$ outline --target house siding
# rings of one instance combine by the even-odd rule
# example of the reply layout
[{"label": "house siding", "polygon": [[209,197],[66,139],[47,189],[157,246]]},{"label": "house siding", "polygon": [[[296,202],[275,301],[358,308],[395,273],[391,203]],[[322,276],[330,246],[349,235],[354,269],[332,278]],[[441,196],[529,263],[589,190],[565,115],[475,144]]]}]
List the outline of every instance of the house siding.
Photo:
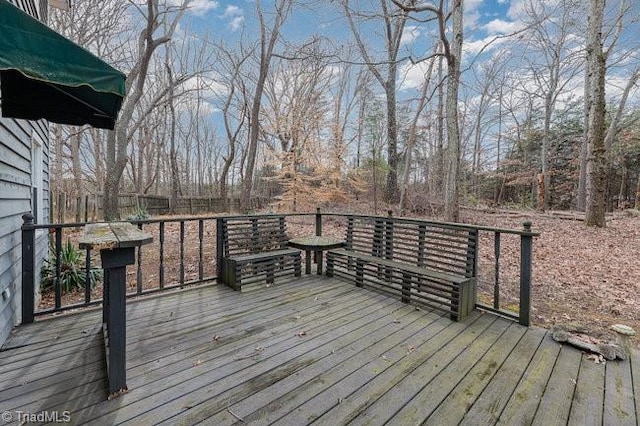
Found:
[{"label": "house siding", "polygon": [[[37,218],[39,223],[49,223],[49,136],[47,121],[31,121],[0,118],[0,346],[4,343],[12,328],[19,323],[21,316],[21,249],[22,245],[21,238],[22,215],[33,211],[32,188],[34,184],[40,187],[42,194],[41,218]],[[42,144],[42,180],[39,184],[32,182],[32,147],[34,138],[38,139]],[[43,20],[45,10],[37,0],[8,0],[12,3],[33,16]],[[38,272],[48,252],[48,236],[46,232],[39,232],[36,243],[36,268]]]}]

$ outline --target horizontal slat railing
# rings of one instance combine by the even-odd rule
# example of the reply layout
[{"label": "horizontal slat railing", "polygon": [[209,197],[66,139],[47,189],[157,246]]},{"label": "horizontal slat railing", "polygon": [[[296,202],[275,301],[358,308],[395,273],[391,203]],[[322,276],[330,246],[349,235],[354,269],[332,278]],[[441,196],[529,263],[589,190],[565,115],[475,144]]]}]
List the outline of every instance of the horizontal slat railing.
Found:
[{"label": "horizontal slat railing", "polygon": [[[285,213],[288,222],[303,222],[306,235],[323,235],[327,223],[339,224],[343,231],[355,220],[373,220],[377,234],[375,256],[401,259],[406,258],[412,249],[421,253],[420,263],[427,267],[437,265],[444,266],[456,259],[450,248],[468,242],[449,234],[447,230],[469,230],[476,233],[477,240],[469,245],[476,249],[478,286],[479,295],[476,306],[519,321],[523,325],[530,325],[531,307],[532,255],[533,237],[540,235],[531,229],[531,222],[526,222],[522,230],[507,229],[400,217],[373,216],[338,213],[324,213],[319,211],[315,213]],[[216,281],[216,247],[218,243],[216,221],[221,215],[202,217],[190,217],[133,221],[140,228],[154,235],[154,244],[137,249],[134,282],[129,284],[127,297],[131,297]],[[23,322],[32,322],[34,316],[99,304],[103,300],[88,288],[79,296],[72,300],[63,294],[60,285],[60,261],[56,264],[54,293],[50,303],[37,310],[34,306],[33,296],[40,279],[40,271],[36,271],[35,250],[36,230],[41,229],[50,232],[56,258],[60,256],[66,237],[72,240],[77,237],[87,223],[51,224],[34,224],[32,215],[25,215],[22,229],[23,247]],[[425,232],[418,247],[388,244],[385,236],[390,230],[398,235],[411,233],[409,225],[417,225]],[[83,270],[86,277],[94,269],[100,268],[98,254],[86,251],[83,256],[85,260]],[[356,233],[347,245],[371,247],[371,241],[360,240]],[[433,231],[446,238],[433,245],[430,235]],[[223,217],[251,220],[255,215],[226,215]],[[262,217],[282,217],[282,213],[257,215]],[[504,250],[506,243],[510,244],[508,252]],[[469,259],[475,258],[470,252]]]},{"label": "horizontal slat railing", "polygon": [[[475,233],[476,239],[468,244],[476,252],[468,254],[468,259],[476,259],[476,272],[478,296],[475,307],[513,319],[526,326],[531,325],[531,305],[533,238],[540,234],[532,230],[530,221],[524,222],[522,230],[426,220],[412,218],[386,217],[337,213],[324,213],[316,212],[316,221],[340,218],[344,229],[353,225],[353,221],[365,219],[393,221],[393,233],[410,234],[403,229],[403,225],[418,224],[425,232],[425,239],[414,250],[424,254],[419,263],[427,268],[436,266],[445,268],[459,258],[458,253],[452,251],[451,248],[467,242],[458,237],[448,234],[447,230],[469,230]],[[348,247],[371,247],[371,242],[360,238],[357,231],[351,235],[352,240],[346,242]],[[393,256],[400,260],[406,259],[411,247],[401,244],[393,246]],[[429,233],[435,233],[446,238],[445,244],[440,239],[436,245],[430,242]],[[371,254],[378,256],[385,256],[384,242],[380,242],[379,252]],[[461,269],[453,267],[451,273],[459,273]],[[505,254],[505,239],[509,243]]]}]

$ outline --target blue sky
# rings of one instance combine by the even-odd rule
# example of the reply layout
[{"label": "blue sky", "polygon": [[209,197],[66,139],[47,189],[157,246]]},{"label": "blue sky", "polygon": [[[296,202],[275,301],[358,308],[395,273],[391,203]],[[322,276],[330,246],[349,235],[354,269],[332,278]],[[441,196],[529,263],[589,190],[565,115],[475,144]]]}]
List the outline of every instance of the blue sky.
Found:
[{"label": "blue sky", "polygon": [[[465,16],[464,61],[478,66],[484,61],[490,60],[501,50],[518,49],[528,41],[524,39],[521,44],[512,38],[500,38],[522,29],[528,19],[524,9],[532,0],[464,0]],[[250,0],[193,0],[192,9],[184,19],[184,24],[189,30],[208,34],[213,39],[224,39],[231,44],[244,33],[247,38],[257,39],[257,27],[254,2]],[[282,30],[283,39],[296,45],[314,34],[330,37],[337,45],[353,43],[353,39],[339,1],[313,1],[314,6],[304,7],[296,6]],[[431,52],[435,33],[434,25],[408,21],[405,29],[401,57],[410,55],[415,59]],[[427,63],[412,65],[408,61],[403,61],[399,71],[400,91],[408,95],[422,84]],[[612,69],[608,79],[608,95],[614,97],[621,92],[625,77],[625,68]],[[383,40],[379,33],[379,22],[366,36],[365,42],[375,46],[382,46]],[[567,98],[581,95],[583,79],[580,75],[575,77],[575,83],[568,86],[569,91]],[[369,3],[379,7],[379,0],[351,0],[352,7],[365,10]],[[567,0],[544,0],[545,7],[552,11],[555,5],[565,4]],[[273,7],[273,1],[264,0],[261,5],[267,14]],[[609,1],[607,6],[615,9],[617,1]],[[631,39],[637,39],[636,33],[631,29]],[[516,69],[519,65],[515,59],[512,64]],[[582,12],[578,10],[578,18],[583,17]],[[576,34],[576,38],[582,38],[584,34]],[[522,78],[525,83],[527,78],[524,73]],[[481,58],[475,57],[482,51]],[[637,56],[632,61],[639,62]],[[169,0],[177,3],[181,0]],[[518,56],[517,50],[512,56]],[[640,96],[636,90],[635,97]]]},{"label": "blue sky", "polygon": [[[210,34],[210,38],[222,38],[230,42],[240,37],[243,31],[249,35],[256,30],[255,5],[253,1],[245,0],[228,1],[216,0],[192,0],[191,11],[184,19],[184,25],[192,31]],[[509,33],[520,28],[518,16],[523,0],[499,0],[495,1],[465,0],[465,50],[468,55],[474,55],[490,40],[497,35]],[[347,43],[352,42],[352,37],[343,14],[339,1],[325,2],[320,1],[309,7],[296,7],[283,28],[283,38],[292,43],[300,42],[315,34],[319,34]],[[433,40],[433,26],[408,21],[403,38],[403,46],[404,56],[410,53],[414,58],[430,52]],[[364,9],[369,1],[365,0],[351,2],[354,8]],[[273,1],[263,1],[262,8],[268,12],[273,5]],[[367,41],[371,43],[379,43],[373,32]],[[408,81],[409,86],[416,86],[420,83]]]}]

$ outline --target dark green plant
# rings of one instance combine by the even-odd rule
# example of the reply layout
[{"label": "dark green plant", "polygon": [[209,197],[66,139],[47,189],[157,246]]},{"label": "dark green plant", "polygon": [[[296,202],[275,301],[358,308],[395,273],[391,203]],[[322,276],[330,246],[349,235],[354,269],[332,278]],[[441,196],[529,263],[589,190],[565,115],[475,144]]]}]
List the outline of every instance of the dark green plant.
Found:
[{"label": "dark green plant", "polygon": [[[62,294],[70,292],[77,289],[84,289],[86,284],[85,262],[83,258],[83,252],[73,246],[68,239],[60,253],[60,288]],[[50,244],[50,258],[45,260],[42,270],[42,275],[41,288],[42,292],[54,291],[55,287],[57,259],[55,249],[55,245]],[[89,281],[91,288],[95,287],[97,280],[102,279],[102,271],[97,269],[91,269],[89,272]]]}]

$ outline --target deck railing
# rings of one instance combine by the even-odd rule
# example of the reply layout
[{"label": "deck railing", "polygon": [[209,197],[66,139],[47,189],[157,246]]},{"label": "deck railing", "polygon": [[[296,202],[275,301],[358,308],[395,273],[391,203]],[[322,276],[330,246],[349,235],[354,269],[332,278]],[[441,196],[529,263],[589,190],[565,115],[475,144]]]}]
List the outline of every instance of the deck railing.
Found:
[{"label": "deck railing", "polygon": [[[431,225],[453,229],[475,230],[478,234],[478,242],[476,248],[476,256],[477,286],[480,294],[476,302],[476,307],[516,320],[523,325],[529,326],[531,322],[531,305],[533,238],[540,234],[532,230],[532,225],[531,221],[524,221],[522,230],[498,228],[456,223],[407,218],[393,218],[389,215],[385,220],[421,224],[427,226]],[[500,273],[504,269],[502,251],[502,243],[503,237],[510,239],[509,243],[510,253],[519,252],[519,259],[508,258],[507,275],[503,280]],[[322,213],[318,210],[316,214],[316,235],[323,235],[323,220],[327,218],[347,218],[346,214]],[[355,215],[359,217],[376,217],[370,216]],[[519,239],[519,251],[517,245],[517,239]],[[493,254],[489,253],[492,247]]]},{"label": "deck railing", "polygon": [[[205,233],[212,236],[207,239],[215,243],[215,217],[202,217],[138,220],[130,221],[142,229],[151,232],[155,239],[151,246],[137,247],[136,253],[135,276],[128,276],[127,297],[135,297],[195,285],[215,282],[215,248],[209,247],[208,257],[205,253],[206,239]],[[75,242],[87,223],[49,224],[34,224],[32,215],[27,214],[23,216],[22,237],[22,323],[32,322],[36,316],[101,304],[103,295],[93,292],[88,279],[92,270],[101,269],[99,253],[84,249],[83,277],[85,282],[83,295],[75,293],[73,298],[63,294],[61,283],[62,273],[63,234],[76,247]],[[49,262],[55,266],[52,297],[49,303],[41,303],[42,307],[37,309],[34,303],[35,291],[40,282],[40,271],[36,271],[36,235],[39,230],[44,230],[49,234],[51,250]],[[172,277],[168,277],[169,272],[174,272]],[[184,259],[189,255],[189,263]]]},{"label": "deck railing", "polygon": [[[217,279],[217,265],[216,252],[217,240],[216,221],[221,215],[216,216],[157,219],[133,221],[139,228],[152,233],[154,240],[152,245],[137,248],[135,270],[128,274],[128,298],[195,285],[214,283]],[[423,224],[478,230],[479,237],[477,249],[478,297],[475,306],[516,320],[523,325],[531,325],[531,303],[533,238],[539,234],[531,230],[531,222],[524,222],[522,230],[507,229],[406,218],[395,218],[385,217],[385,220],[398,220]],[[22,239],[22,323],[32,322],[35,316],[100,304],[102,300],[101,294],[86,286],[83,293],[75,293],[73,298],[63,294],[61,286],[61,257],[64,237],[73,242],[87,223],[51,224],[34,224],[32,214],[23,215]],[[285,214],[289,223],[288,233],[293,237],[308,234],[322,235],[329,230],[337,237],[345,235],[346,218],[354,215],[342,213],[323,213],[319,210],[315,213],[295,213]],[[52,242],[52,256],[57,259],[55,271],[53,295],[47,297],[48,303],[37,309],[34,303],[34,293],[40,281],[40,271],[36,271],[36,234],[39,229],[48,231]],[[84,254],[85,263],[83,272],[87,278],[93,269],[99,269],[99,254],[86,250]],[[506,245],[508,249],[506,255],[503,250]]]}]

